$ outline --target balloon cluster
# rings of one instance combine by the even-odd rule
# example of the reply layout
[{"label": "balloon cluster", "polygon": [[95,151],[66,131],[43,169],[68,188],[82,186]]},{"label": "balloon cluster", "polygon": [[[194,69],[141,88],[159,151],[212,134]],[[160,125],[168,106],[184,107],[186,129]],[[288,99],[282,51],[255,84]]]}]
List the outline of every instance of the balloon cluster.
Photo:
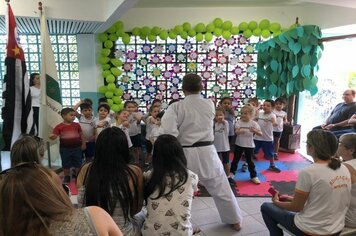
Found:
[{"label": "balloon cluster", "polygon": [[117,87],[117,79],[122,73],[121,67],[123,63],[121,60],[114,57],[114,46],[116,41],[120,38],[125,45],[129,44],[131,39],[130,34],[143,40],[147,40],[150,42],[154,42],[158,37],[162,40],[175,39],[179,36],[183,39],[194,38],[198,42],[204,41],[208,42],[212,41],[213,37],[221,37],[227,40],[234,35],[242,34],[246,38],[253,36],[257,36],[267,39],[272,36],[275,37],[285,31],[279,23],[270,23],[269,19],[264,19],[259,22],[254,21],[246,22],[242,22],[238,25],[234,25],[231,21],[224,21],[220,18],[215,18],[212,23],[207,24],[199,23],[193,26],[188,22],[186,22],[181,25],[177,25],[171,29],[163,29],[157,26],[151,27],[146,26],[133,28],[130,33],[126,32],[124,28],[123,22],[119,21],[115,23],[105,32],[98,35],[99,41],[103,43],[103,47],[101,50],[101,54],[97,62],[103,67],[102,75],[105,80],[106,85],[99,87],[99,92],[104,94],[107,99],[110,106],[113,111],[118,111],[123,109],[123,102],[121,98],[124,92],[122,88]]}]

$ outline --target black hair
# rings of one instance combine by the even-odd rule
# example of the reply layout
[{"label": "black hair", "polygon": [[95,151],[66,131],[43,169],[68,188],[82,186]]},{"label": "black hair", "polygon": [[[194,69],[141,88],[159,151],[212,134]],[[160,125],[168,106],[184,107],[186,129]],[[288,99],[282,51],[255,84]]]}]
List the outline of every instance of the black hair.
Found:
[{"label": "black hair", "polygon": [[75,112],[74,109],[67,107],[65,109],[64,107],[61,111],[61,115],[62,117],[70,113],[71,112]]},{"label": "black hair", "polygon": [[[85,188],[84,201],[87,206],[99,206],[112,215],[118,203],[122,209],[125,220],[125,222],[130,220],[129,214],[132,218],[133,216],[131,209],[138,205],[138,179],[134,172],[129,166],[130,157],[129,153],[128,142],[125,134],[119,127],[110,127],[103,130],[98,136],[95,146],[95,157],[89,169],[85,183]],[[133,193],[130,187],[130,181],[132,181],[134,191]],[[134,200],[136,195],[136,203]]]},{"label": "black hair", "polygon": [[183,77],[182,86],[183,91],[185,91],[193,93],[197,93],[201,91],[202,89],[202,83],[201,85],[202,80],[200,76],[196,74],[188,74]]},{"label": "black hair", "polygon": [[101,108],[105,108],[109,113],[110,111],[110,106],[108,104],[104,103],[103,103],[99,105],[97,110],[98,112]]},{"label": "black hair", "polygon": [[29,80],[30,86],[33,86],[34,84],[34,79],[35,77],[41,75],[38,73],[31,73],[30,76],[30,82]]},{"label": "black hair", "polygon": [[220,99],[220,103],[222,103],[226,100],[232,101],[232,98],[228,97],[223,97]]},{"label": "black hair", "polygon": [[271,107],[275,107],[275,101],[274,101],[270,99],[267,99],[263,102],[269,102],[271,105]]},{"label": "black hair", "polygon": [[80,109],[81,111],[85,109],[92,109],[92,107],[89,103],[83,102],[85,103],[80,104]]},{"label": "black hair", "polygon": [[98,104],[105,103],[107,103],[107,98],[106,97],[102,97],[98,99]]},{"label": "black hair", "polygon": [[137,107],[138,105],[135,101],[129,100],[130,101],[125,101],[124,106],[125,109],[129,104],[132,104]]},{"label": "black hair", "polygon": [[88,98],[85,98],[83,99],[84,103],[88,103],[89,104],[92,106],[93,105],[93,101],[92,100]]},{"label": "black hair", "polygon": [[[153,105],[158,102],[158,103],[162,103],[163,102],[159,99],[154,99],[151,104]],[[155,106],[156,106],[156,105],[155,104]]]},{"label": "black hair", "polygon": [[278,97],[275,101],[275,103],[279,102],[278,103],[286,104],[286,99],[282,97]]},{"label": "black hair", "polygon": [[[157,199],[164,196],[167,196],[180,187],[186,183],[188,177],[187,166],[187,161],[183,151],[183,149],[177,138],[169,134],[159,135],[154,144],[152,159],[152,173],[151,177],[147,183],[144,190],[144,196],[147,203],[148,196],[152,199]],[[158,190],[158,196],[151,196],[155,190]]]},{"label": "black hair", "polygon": [[157,115],[156,119],[157,118],[162,119],[162,118],[165,113],[165,111],[160,111]]}]

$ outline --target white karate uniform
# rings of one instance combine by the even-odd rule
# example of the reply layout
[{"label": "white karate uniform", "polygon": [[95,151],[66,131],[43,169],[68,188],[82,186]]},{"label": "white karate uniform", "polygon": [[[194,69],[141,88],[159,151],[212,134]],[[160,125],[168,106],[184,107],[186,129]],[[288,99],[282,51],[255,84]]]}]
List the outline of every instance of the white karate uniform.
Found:
[{"label": "white karate uniform", "polygon": [[[197,142],[208,141],[214,141],[213,120],[215,116],[215,109],[211,100],[202,98],[199,94],[187,95],[184,100],[174,103],[170,105],[162,118],[161,126],[159,132],[161,134],[170,134],[176,137],[183,146],[190,146]],[[208,146],[192,147],[183,148],[187,160],[188,168],[198,175],[201,183],[203,184],[214,200],[221,218],[222,222],[230,224],[242,223],[242,215],[236,199],[229,184],[221,162],[218,156],[214,144]]]}]

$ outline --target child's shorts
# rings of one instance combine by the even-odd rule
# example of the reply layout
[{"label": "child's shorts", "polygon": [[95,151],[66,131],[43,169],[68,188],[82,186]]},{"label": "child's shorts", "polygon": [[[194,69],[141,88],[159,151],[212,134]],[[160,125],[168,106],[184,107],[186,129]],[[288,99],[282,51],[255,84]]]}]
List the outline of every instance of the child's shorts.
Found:
[{"label": "child's shorts", "polygon": [[282,131],[280,132],[273,131],[273,137],[280,139],[282,134]]},{"label": "child's shorts", "polygon": [[273,141],[268,141],[254,140],[255,145],[254,154],[257,154],[260,149],[262,148],[263,151],[266,158],[273,158],[275,151],[274,153],[274,148]]},{"label": "child's shorts", "polygon": [[87,142],[86,145],[86,149],[84,151],[85,157],[88,158],[94,157],[95,149],[95,142]]},{"label": "child's shorts", "polygon": [[62,166],[64,169],[68,169],[72,167],[76,168],[80,168],[82,164],[82,151],[80,147],[74,148],[66,148],[60,147],[60,153],[62,162]]},{"label": "child's shorts", "polygon": [[151,141],[146,139],[146,152],[149,154],[151,154],[153,149],[153,145],[152,145]]},{"label": "child's shorts", "polygon": [[141,147],[141,134],[136,134],[138,135],[130,136],[131,141],[133,146],[131,147]]}]

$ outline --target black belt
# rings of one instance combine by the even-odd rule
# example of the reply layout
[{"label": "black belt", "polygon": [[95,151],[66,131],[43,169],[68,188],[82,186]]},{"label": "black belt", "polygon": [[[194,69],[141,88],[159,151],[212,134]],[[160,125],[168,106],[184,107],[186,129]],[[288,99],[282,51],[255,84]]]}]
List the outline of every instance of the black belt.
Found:
[{"label": "black belt", "polygon": [[184,148],[199,147],[205,146],[209,146],[213,144],[215,142],[211,141],[199,141],[201,142],[197,142],[193,144],[190,146],[181,146]]}]

